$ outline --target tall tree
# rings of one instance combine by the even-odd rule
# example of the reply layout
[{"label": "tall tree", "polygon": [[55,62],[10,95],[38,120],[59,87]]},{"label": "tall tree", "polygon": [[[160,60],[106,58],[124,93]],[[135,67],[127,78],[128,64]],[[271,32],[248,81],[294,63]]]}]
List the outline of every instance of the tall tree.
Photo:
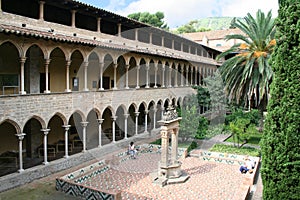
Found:
[{"label": "tall tree", "polygon": [[257,95],[259,109],[261,113],[265,110],[267,102],[267,96],[270,82],[271,82],[273,73],[271,68],[268,63],[268,60],[276,43],[274,39],[275,30],[274,21],[270,10],[266,16],[261,10],[258,10],[256,14],[256,19],[254,18],[248,13],[244,20],[237,19],[232,21],[232,25],[241,30],[244,34],[238,34],[228,35],[224,38],[227,40],[232,40],[243,41],[234,45],[228,50],[219,55],[217,59],[223,58],[227,56],[235,55],[225,61],[220,68],[220,71],[225,83],[225,89],[230,101],[236,101],[240,104],[241,100],[245,102],[254,94]]},{"label": "tall tree", "polygon": [[153,14],[151,14],[148,12],[136,12],[138,13],[133,13],[128,15],[128,19],[129,18],[145,23],[146,23],[153,26],[164,29],[168,29],[168,27],[166,23],[164,21],[164,13],[162,12],[157,12]]},{"label": "tall tree", "polygon": [[262,153],[262,167],[263,195],[264,199],[268,200],[295,199],[299,199],[300,195],[300,134],[300,127],[299,123],[300,115],[300,80],[300,56],[299,52],[300,46],[300,25],[299,21],[300,11],[300,0],[279,0],[279,14],[276,20],[277,34],[276,32],[277,46],[275,47],[274,54],[270,62],[272,66],[274,74],[274,79],[271,85],[271,98],[267,108],[268,112],[266,119],[264,136],[261,143]]}]

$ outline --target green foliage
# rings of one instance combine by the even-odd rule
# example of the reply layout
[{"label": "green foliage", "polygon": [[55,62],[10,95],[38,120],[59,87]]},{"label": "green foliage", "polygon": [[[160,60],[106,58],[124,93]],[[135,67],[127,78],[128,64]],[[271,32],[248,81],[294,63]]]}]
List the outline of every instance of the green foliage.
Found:
[{"label": "green foliage", "polygon": [[164,13],[162,12],[157,12],[153,14],[151,14],[148,12],[136,12],[138,13],[133,13],[128,15],[128,19],[129,18],[148,24],[159,28],[166,29],[168,29],[168,27],[163,20],[164,18]]},{"label": "green foliage", "polygon": [[[260,142],[263,135],[264,134],[259,133],[259,131],[258,131],[256,126],[252,124],[251,123],[247,129],[246,128],[247,140],[247,144],[259,145]],[[233,137],[231,137],[227,139],[226,142],[234,142],[234,141]],[[244,142],[244,141],[241,137],[239,141],[240,143]]]},{"label": "green foliage", "polygon": [[300,25],[299,21],[300,15],[300,2],[292,0],[279,0],[279,13],[276,22],[277,34],[276,32],[277,45],[275,48],[274,53],[270,62],[274,72],[274,78],[271,87],[270,93],[271,98],[267,108],[268,112],[265,123],[264,135],[261,142],[262,154],[262,168],[263,194],[263,198],[267,200],[295,199],[299,199],[300,195],[300,167],[299,163],[300,157],[300,128],[299,124],[300,114],[300,83],[299,79],[300,71],[300,56],[299,52],[300,46]]},{"label": "green foliage", "polygon": [[194,141],[192,141],[192,142],[189,146],[187,150],[189,152],[192,150],[197,148],[198,146],[198,144]]},{"label": "green foliage", "polygon": [[252,111],[246,111],[248,112],[241,110],[243,109],[233,109],[233,112],[230,114],[226,116],[225,120],[225,124],[227,125],[239,118],[246,119],[248,119],[250,122],[250,124],[258,125],[259,121],[261,117],[258,110],[254,109],[250,110]]},{"label": "green foliage", "polygon": [[247,147],[237,148],[233,146],[229,145],[220,144],[216,144],[208,151],[218,152],[229,153],[231,154],[246,155],[258,157],[260,156],[260,150],[255,148]]},{"label": "green foliage", "polygon": [[206,118],[201,116],[200,118],[199,116],[199,123],[197,131],[197,134],[195,136],[196,139],[202,139],[206,138],[206,136],[208,128],[208,120]]}]

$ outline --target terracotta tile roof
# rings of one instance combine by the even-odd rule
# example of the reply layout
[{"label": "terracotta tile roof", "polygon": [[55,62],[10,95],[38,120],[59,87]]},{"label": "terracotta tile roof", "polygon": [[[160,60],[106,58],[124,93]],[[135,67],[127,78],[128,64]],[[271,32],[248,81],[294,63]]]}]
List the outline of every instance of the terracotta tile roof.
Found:
[{"label": "terracotta tile roof", "polygon": [[231,34],[243,34],[243,32],[239,29],[228,29],[224,30],[217,30],[202,32],[188,33],[184,33],[183,36],[194,41],[195,41],[199,42],[203,40],[204,36],[208,39],[211,40],[217,40],[224,39],[225,36]]}]

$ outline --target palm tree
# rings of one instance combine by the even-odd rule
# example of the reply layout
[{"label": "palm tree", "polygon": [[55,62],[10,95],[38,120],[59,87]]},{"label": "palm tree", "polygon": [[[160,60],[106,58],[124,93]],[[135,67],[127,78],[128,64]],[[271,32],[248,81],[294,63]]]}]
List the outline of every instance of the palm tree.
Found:
[{"label": "palm tree", "polygon": [[227,35],[224,39],[229,40],[235,39],[242,42],[235,44],[228,50],[220,54],[217,59],[224,58],[229,55],[235,55],[225,61],[220,68],[221,74],[225,83],[225,89],[230,101],[235,101],[238,103],[243,99],[246,103],[255,93],[257,100],[257,104],[262,116],[264,110],[266,109],[268,91],[270,82],[271,82],[273,73],[271,67],[268,62],[270,56],[276,43],[274,37],[275,31],[274,21],[270,10],[266,16],[261,10],[258,10],[256,14],[256,20],[248,13],[244,20],[237,19],[232,21],[233,26],[240,29],[244,34],[239,34]]}]

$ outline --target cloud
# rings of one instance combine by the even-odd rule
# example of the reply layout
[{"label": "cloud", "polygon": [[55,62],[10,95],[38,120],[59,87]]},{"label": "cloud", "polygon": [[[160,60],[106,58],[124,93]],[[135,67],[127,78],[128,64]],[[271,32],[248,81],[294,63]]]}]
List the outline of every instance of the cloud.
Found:
[{"label": "cloud", "polygon": [[165,16],[165,22],[172,28],[180,26],[192,20],[197,19],[208,17],[219,17],[223,16],[238,17],[244,17],[249,11],[254,17],[257,10],[260,9],[266,13],[271,9],[273,10],[273,17],[277,17],[278,4],[278,0],[263,0],[265,1],[257,0],[183,0],[138,0],[132,1],[126,6],[125,0],[110,0],[109,6],[104,8],[121,15],[126,16],[129,14],[139,12],[146,12],[154,13],[158,11],[164,12]]}]

